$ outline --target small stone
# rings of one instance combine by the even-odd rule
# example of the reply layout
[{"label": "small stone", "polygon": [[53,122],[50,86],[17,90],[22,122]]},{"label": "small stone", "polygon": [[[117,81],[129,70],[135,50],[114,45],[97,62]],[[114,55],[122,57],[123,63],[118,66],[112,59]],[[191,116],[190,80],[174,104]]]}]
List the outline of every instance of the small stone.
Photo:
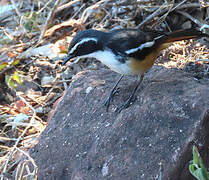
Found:
[{"label": "small stone", "polygon": [[192,27],[191,21],[187,21],[183,23],[182,26],[183,29],[188,29]]},{"label": "small stone", "polygon": [[103,176],[107,176],[108,175],[108,171],[109,169],[107,165],[107,164],[106,162],[103,166],[101,171]]},{"label": "small stone", "polygon": [[53,80],[54,82],[54,77],[52,76],[44,76],[41,80],[41,86],[44,87],[51,87],[52,85]]},{"label": "small stone", "polygon": [[36,113],[43,113],[44,111],[43,112],[43,107],[39,106],[41,107],[39,107],[35,109]]},{"label": "small stone", "polygon": [[65,79],[71,79],[74,74],[73,73],[68,67],[62,74],[62,75],[64,78]]},{"label": "small stone", "polygon": [[86,94],[89,94],[93,89],[93,87],[88,87],[86,90]]}]

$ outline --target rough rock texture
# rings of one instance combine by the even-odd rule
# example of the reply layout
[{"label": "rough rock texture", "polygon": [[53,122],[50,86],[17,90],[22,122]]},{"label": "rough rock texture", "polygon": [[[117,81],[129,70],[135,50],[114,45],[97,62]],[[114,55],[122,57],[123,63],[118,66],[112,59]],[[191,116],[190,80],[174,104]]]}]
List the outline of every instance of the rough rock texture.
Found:
[{"label": "rough rock texture", "polygon": [[204,159],[209,159],[208,155],[209,133],[209,92],[209,80],[196,81],[190,74],[174,69],[167,69],[160,67],[154,67],[146,76],[136,95],[136,100],[131,106],[118,114],[113,110],[126,99],[135,85],[134,81],[136,77],[125,77],[119,85],[120,89],[120,93],[115,96],[108,112],[103,108],[102,104],[119,75],[108,70],[88,71],[79,73],[75,78],[70,87],[57,107],[54,114],[50,120],[48,126],[42,134],[39,143],[29,152],[39,167],[38,175],[38,179],[83,180],[142,180],[157,179],[160,173],[159,168],[159,163],[162,163],[164,180],[180,180],[193,179],[188,172],[188,164],[192,157],[192,145],[196,143]]}]

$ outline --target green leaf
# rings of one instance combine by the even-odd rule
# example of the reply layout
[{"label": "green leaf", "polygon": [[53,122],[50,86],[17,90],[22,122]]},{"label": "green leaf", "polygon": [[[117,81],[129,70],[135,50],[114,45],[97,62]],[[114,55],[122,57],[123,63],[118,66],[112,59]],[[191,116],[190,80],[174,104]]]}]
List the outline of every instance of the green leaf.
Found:
[{"label": "green leaf", "polygon": [[189,163],[191,163],[189,166],[189,170],[190,172],[196,179],[201,180],[209,180],[209,174],[206,169],[205,166],[196,146],[193,146],[193,160]]},{"label": "green leaf", "polygon": [[198,166],[198,152],[196,146],[193,146],[193,164],[197,164]]},{"label": "green leaf", "polygon": [[15,88],[15,84],[13,80],[12,81],[12,76],[6,75],[5,78],[5,80],[8,86],[13,89]]},{"label": "green leaf", "polygon": [[0,64],[0,71],[4,69],[6,66],[7,68],[8,63],[4,62]]},{"label": "green leaf", "polygon": [[33,12],[32,16],[32,20],[36,21],[37,17],[37,16],[36,12]]},{"label": "green leaf", "polygon": [[202,174],[204,178],[208,180],[209,179],[207,171],[205,166],[201,157],[199,157],[199,161]]},{"label": "green leaf", "polygon": [[12,79],[14,80],[20,85],[22,85],[21,79],[17,71],[13,74]]},{"label": "green leaf", "polygon": [[20,60],[21,59],[15,59],[11,64],[11,65],[15,65],[14,66],[18,64],[19,64]]},{"label": "green leaf", "polygon": [[189,164],[189,169],[192,174],[195,172],[195,169],[193,164],[191,164],[190,166]]}]

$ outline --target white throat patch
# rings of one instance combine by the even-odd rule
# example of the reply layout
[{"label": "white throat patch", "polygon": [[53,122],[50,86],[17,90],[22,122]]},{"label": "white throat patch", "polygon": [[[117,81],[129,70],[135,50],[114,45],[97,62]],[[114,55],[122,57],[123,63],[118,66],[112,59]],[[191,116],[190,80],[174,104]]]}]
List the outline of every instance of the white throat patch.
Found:
[{"label": "white throat patch", "polygon": [[108,67],[112,70],[120,74],[129,75],[133,74],[132,73],[132,72],[129,66],[128,67],[129,62],[128,61],[124,63],[122,63],[118,60],[116,55],[109,50],[105,49],[107,50],[102,51],[102,50],[94,52],[90,54],[82,56],[79,58],[84,58],[88,57],[95,58]]}]

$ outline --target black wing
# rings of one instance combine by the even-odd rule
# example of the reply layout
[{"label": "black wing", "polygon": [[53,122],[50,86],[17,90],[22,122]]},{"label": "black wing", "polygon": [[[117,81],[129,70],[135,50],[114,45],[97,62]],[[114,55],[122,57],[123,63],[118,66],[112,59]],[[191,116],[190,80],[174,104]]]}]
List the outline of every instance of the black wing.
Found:
[{"label": "black wing", "polygon": [[[149,50],[155,49],[155,38],[156,38],[161,36],[165,34],[161,32],[151,31],[146,31],[146,32],[134,29],[116,29],[108,32],[110,33],[108,37],[105,41],[106,43],[106,47],[111,48],[109,49],[114,49],[115,53],[120,53],[130,57],[134,57],[140,60],[140,59],[143,60],[146,55],[151,51]],[[129,50],[137,48],[143,44],[147,43],[148,42],[153,42],[153,46],[148,47],[144,47],[136,52],[132,53],[128,53],[128,49]]]}]

